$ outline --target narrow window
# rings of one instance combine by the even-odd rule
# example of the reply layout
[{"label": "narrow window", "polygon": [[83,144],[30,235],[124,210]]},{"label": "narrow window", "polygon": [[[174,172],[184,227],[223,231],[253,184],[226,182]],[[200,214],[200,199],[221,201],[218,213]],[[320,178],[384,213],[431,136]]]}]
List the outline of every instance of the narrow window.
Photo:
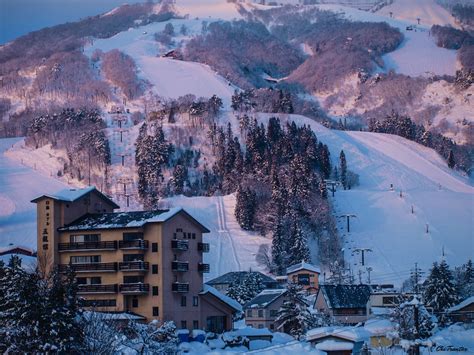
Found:
[{"label": "narrow window", "polygon": [[193,306],[195,306],[195,307],[199,305],[199,297],[197,296],[193,296]]},{"label": "narrow window", "polygon": [[199,322],[198,320],[194,320],[193,323],[193,329],[199,329]]},{"label": "narrow window", "polygon": [[186,301],[186,296],[182,296],[181,299],[181,307],[186,307],[187,299]]},{"label": "narrow window", "polygon": [[159,317],[159,307],[152,307],[152,312],[153,316],[157,317],[158,315]]},{"label": "narrow window", "polygon": [[153,264],[152,267],[152,274],[158,274],[158,266],[157,264]]},{"label": "narrow window", "polygon": [[184,319],[182,322],[181,320],[181,328],[183,329],[187,329],[187,323]]},{"label": "narrow window", "polygon": [[158,243],[152,243],[152,252],[158,252]]},{"label": "narrow window", "polygon": [[153,286],[152,289],[152,295],[154,296],[158,296],[159,292],[159,290],[158,286]]},{"label": "narrow window", "polygon": [[138,306],[138,297],[137,299],[136,297],[132,299],[132,308],[137,308]]}]

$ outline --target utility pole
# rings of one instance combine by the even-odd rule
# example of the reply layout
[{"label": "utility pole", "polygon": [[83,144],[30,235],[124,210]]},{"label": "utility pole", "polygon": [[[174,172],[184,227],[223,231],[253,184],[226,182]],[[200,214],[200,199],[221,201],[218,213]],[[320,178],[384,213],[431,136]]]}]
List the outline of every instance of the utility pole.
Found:
[{"label": "utility pole", "polygon": [[353,218],[358,217],[354,214],[344,214],[339,217],[346,217],[347,221],[347,231],[349,234],[350,230],[350,218]]},{"label": "utility pole", "polygon": [[326,180],[328,179],[324,180],[324,181],[326,184],[326,186],[331,186],[332,197],[334,197],[335,192],[335,188],[337,184],[337,182],[333,180]]},{"label": "utility pole", "polygon": [[353,251],[353,253],[360,253],[361,255],[361,262],[362,266],[365,266],[365,253],[368,252],[372,252],[372,249],[368,248],[355,248]]},{"label": "utility pole", "polygon": [[368,275],[368,283],[370,286],[371,282],[371,276],[370,278],[371,273],[373,270],[373,268],[372,267],[368,267],[366,268]]},{"label": "utility pole", "polygon": [[362,284],[362,270],[359,269],[358,272],[359,280],[359,284]]},{"label": "utility pole", "polygon": [[412,271],[411,273],[411,277],[413,281],[414,285],[414,291],[417,296],[419,293],[419,285],[421,277],[421,275],[424,273],[418,267],[418,263],[415,263],[415,267]]}]

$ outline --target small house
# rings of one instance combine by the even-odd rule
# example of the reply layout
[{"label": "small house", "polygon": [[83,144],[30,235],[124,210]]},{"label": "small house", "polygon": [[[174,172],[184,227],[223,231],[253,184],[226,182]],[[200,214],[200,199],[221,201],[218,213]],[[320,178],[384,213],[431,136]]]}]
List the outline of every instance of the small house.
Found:
[{"label": "small house", "polygon": [[268,289],[262,291],[255,297],[244,305],[245,317],[245,321],[246,325],[252,327],[260,329],[265,328],[272,330],[276,329],[275,321],[278,315],[278,312],[285,300],[286,289]]},{"label": "small house", "polygon": [[363,328],[359,327],[323,327],[309,330],[306,335],[306,341],[319,350],[326,352],[328,354],[360,354],[362,348],[365,342],[368,342],[370,338],[370,334]]},{"label": "small house", "polygon": [[474,323],[474,296],[471,296],[460,303],[448,309],[448,314],[451,319],[456,322],[470,323]]},{"label": "small house", "polygon": [[302,286],[304,290],[310,293],[317,293],[319,286],[319,276],[321,272],[319,268],[303,261],[287,268],[286,272],[287,276],[287,282],[291,282]]},{"label": "small house", "polygon": [[369,312],[369,301],[371,293],[371,287],[367,285],[321,285],[315,301],[314,308],[320,312],[331,316],[336,322],[344,324],[351,324],[353,325],[367,320]]},{"label": "small house", "polygon": [[389,319],[381,318],[371,318],[364,323],[364,328],[370,335],[370,345],[373,349],[385,347],[389,347],[395,344],[394,340],[396,337],[389,336],[394,333],[396,329],[394,324]]},{"label": "small house", "polygon": [[231,284],[235,282],[241,284],[244,280],[249,274],[254,274],[259,276],[262,281],[262,284],[265,289],[274,289],[280,287],[279,283],[274,279],[260,272],[254,271],[240,271],[236,272],[229,272],[211,280],[205,283],[225,294],[228,290]]}]

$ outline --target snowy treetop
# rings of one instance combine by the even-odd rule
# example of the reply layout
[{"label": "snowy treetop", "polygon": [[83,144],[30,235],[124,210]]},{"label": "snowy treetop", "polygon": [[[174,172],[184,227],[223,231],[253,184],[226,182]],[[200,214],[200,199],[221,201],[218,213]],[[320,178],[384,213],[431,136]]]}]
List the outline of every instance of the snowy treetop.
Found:
[{"label": "snowy treetop", "polygon": [[293,273],[302,270],[306,270],[318,273],[319,274],[321,273],[320,268],[317,267],[304,261],[303,261],[299,263],[291,266],[287,268],[286,273],[287,271],[287,274]]}]

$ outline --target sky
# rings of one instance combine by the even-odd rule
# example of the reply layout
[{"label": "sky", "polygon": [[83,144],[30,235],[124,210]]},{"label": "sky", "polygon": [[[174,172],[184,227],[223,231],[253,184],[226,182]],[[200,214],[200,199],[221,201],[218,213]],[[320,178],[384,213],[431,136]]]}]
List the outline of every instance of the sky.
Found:
[{"label": "sky", "polygon": [[135,3],[144,1],[142,0],[0,0],[0,44],[3,44],[20,36],[39,29],[67,22],[76,21],[82,18],[99,14],[106,12],[124,3]]}]

